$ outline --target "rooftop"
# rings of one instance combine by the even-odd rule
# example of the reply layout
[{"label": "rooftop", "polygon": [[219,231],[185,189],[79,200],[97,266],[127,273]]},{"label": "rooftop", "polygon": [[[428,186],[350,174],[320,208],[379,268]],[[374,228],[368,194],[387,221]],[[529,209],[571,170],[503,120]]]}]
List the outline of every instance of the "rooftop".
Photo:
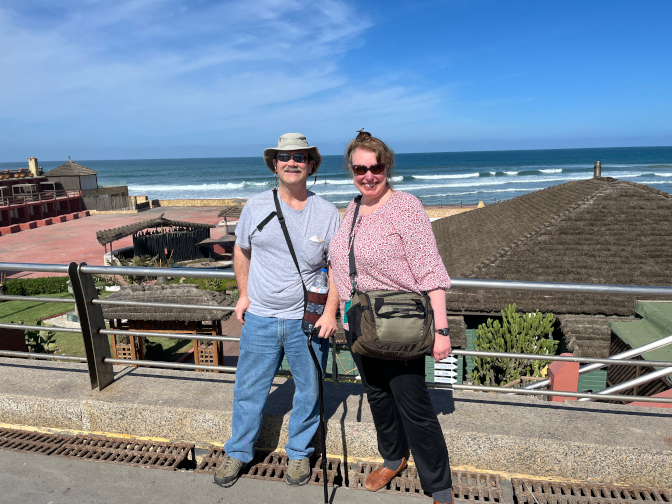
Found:
[{"label": "rooftop", "polygon": [[[609,178],[596,178],[565,183],[434,222],[433,226],[439,250],[450,275],[457,278],[643,285],[672,285],[672,246],[672,195],[643,185]],[[448,309],[454,312],[496,313],[515,300],[520,311],[540,311],[558,314],[571,314],[631,316],[635,315],[635,297],[621,295],[553,294],[534,292],[475,291],[456,288],[450,290],[447,297]]]},{"label": "rooftop", "polygon": [[68,161],[65,163],[45,173],[45,176],[57,177],[64,176],[76,176],[97,175],[97,172],[89,168],[72,161],[68,155]]}]

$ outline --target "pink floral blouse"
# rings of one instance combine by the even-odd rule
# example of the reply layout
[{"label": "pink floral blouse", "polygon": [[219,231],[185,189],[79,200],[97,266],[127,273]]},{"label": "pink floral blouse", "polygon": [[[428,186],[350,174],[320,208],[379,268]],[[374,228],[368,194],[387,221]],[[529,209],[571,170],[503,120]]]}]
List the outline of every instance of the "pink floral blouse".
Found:
[{"label": "pink floral blouse", "polygon": [[[413,195],[396,190],[386,202],[372,214],[367,216],[359,215],[354,230],[355,236],[354,243],[357,272],[357,290],[364,292],[379,290],[400,290],[418,292],[450,288],[451,282],[438,250],[429,219],[420,201]],[[344,310],[344,303],[350,298],[351,286],[349,276],[349,237],[356,205],[354,201],[349,204],[338,230],[331,242],[329,249],[335,284],[339,295],[341,314]]]}]

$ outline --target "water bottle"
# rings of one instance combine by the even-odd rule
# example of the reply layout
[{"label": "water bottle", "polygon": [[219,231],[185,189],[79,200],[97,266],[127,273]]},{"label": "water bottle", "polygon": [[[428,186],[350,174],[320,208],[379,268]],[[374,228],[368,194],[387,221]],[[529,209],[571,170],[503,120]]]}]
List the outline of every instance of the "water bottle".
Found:
[{"label": "water bottle", "polygon": [[308,288],[308,302],[302,323],[302,329],[305,334],[310,334],[313,329],[315,324],[323,314],[328,295],[329,287],[329,279],[327,269],[322,268],[316,277]]}]

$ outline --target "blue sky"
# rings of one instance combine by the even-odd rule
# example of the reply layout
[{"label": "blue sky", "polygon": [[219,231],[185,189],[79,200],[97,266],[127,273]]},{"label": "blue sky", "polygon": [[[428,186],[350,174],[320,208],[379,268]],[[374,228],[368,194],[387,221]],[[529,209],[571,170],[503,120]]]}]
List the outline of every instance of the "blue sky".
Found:
[{"label": "blue sky", "polygon": [[672,145],[672,2],[667,0],[459,1],[380,1],[354,2],[335,0],[186,1],[168,0],[97,1],[93,0],[4,0],[0,5],[0,161],[21,161],[32,155],[45,160],[154,158],[258,155],[284,132],[301,131],[326,154],[339,154],[358,129],[363,127],[405,152]]}]

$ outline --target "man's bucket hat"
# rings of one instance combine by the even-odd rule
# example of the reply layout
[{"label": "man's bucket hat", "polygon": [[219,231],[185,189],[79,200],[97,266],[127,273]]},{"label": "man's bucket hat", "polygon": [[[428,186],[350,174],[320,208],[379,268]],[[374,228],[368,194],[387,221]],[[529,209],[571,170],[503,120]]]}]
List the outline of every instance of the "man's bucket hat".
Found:
[{"label": "man's bucket hat", "polygon": [[322,161],[322,157],[319,152],[318,148],[314,146],[310,147],[307,141],[305,135],[298,133],[287,133],[279,137],[277,149],[272,147],[265,149],[263,155],[266,166],[273,172],[275,173],[275,168],[273,163],[278,151],[307,150],[310,158],[313,160],[315,168],[314,174],[316,173],[320,166]]}]

